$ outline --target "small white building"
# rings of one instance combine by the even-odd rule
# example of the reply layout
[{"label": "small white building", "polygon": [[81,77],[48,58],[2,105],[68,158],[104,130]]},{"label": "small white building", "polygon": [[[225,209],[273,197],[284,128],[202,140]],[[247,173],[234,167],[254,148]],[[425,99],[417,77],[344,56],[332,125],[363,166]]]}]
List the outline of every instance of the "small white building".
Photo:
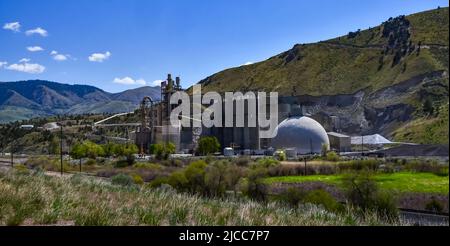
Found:
[{"label": "small white building", "polygon": [[227,148],[224,148],[223,152],[224,156],[232,156],[234,155],[234,151],[233,148],[229,147],[225,147]]},{"label": "small white building", "polygon": [[20,128],[23,129],[29,130],[34,128],[34,125],[21,125]]}]

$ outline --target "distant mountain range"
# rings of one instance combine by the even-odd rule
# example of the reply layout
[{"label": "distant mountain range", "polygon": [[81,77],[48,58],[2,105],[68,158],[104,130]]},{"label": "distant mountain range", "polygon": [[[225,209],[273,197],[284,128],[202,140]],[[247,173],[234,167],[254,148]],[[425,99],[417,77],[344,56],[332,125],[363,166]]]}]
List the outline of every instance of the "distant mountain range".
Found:
[{"label": "distant mountain range", "polygon": [[112,93],[106,92],[96,87],[87,85],[72,85],[42,80],[27,80],[29,81],[7,82],[0,82],[0,123],[3,123],[12,121],[59,114],[107,113],[114,113],[131,111],[137,108],[141,99],[145,96],[149,96],[156,100],[160,100],[160,87],[154,87],[146,86],[117,93]]}]

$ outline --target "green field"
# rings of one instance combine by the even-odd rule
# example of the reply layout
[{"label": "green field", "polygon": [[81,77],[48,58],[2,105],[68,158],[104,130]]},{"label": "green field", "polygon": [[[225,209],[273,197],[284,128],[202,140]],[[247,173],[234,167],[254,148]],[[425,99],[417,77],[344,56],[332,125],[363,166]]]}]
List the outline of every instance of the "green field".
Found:
[{"label": "green field", "polygon": [[[381,188],[387,190],[401,192],[410,192],[431,193],[448,194],[449,190],[449,176],[440,176],[430,173],[397,172],[399,173],[387,174],[378,174],[374,175],[374,178]],[[342,186],[342,182],[344,175],[340,174],[341,175],[322,175],[300,176],[289,176],[273,177],[265,179],[269,183],[290,183],[311,182],[316,181]]]}]

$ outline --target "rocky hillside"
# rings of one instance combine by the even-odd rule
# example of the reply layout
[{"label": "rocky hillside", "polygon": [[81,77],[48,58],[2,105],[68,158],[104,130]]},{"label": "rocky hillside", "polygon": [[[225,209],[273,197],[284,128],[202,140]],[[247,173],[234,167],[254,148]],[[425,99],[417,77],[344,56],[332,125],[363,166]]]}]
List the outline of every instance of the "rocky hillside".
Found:
[{"label": "rocky hillside", "polygon": [[224,70],[200,81],[204,91],[278,91],[281,95],[293,97],[305,104],[314,117],[318,118],[326,125],[332,115],[339,117],[342,130],[349,134],[359,134],[361,130],[365,133],[382,133],[388,137],[403,141],[448,143],[448,64],[449,21],[448,8],[437,9],[406,16],[391,18],[379,26],[350,32],[345,36],[310,44],[296,44],[292,49],[258,63]]},{"label": "rocky hillside", "polygon": [[128,90],[118,93],[109,93],[95,87],[86,85],[72,85],[40,80],[29,80],[31,81],[5,82],[0,83],[0,123],[12,121],[59,114],[105,113],[127,112],[135,109],[144,95],[148,95],[158,100],[160,96],[160,92],[159,87],[149,87],[149,86]]}]

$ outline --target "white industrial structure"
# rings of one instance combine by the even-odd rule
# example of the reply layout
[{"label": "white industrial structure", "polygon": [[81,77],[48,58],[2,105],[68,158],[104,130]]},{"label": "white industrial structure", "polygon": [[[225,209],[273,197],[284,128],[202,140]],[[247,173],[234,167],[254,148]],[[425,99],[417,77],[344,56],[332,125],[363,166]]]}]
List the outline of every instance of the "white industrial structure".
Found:
[{"label": "white industrial structure", "polygon": [[271,145],[278,149],[290,149],[290,151],[295,150],[298,154],[321,153],[323,145],[329,146],[329,141],[327,133],[320,123],[309,117],[299,115],[301,116],[293,116],[286,119],[279,124],[275,130],[276,132],[276,137],[272,138]]}]

